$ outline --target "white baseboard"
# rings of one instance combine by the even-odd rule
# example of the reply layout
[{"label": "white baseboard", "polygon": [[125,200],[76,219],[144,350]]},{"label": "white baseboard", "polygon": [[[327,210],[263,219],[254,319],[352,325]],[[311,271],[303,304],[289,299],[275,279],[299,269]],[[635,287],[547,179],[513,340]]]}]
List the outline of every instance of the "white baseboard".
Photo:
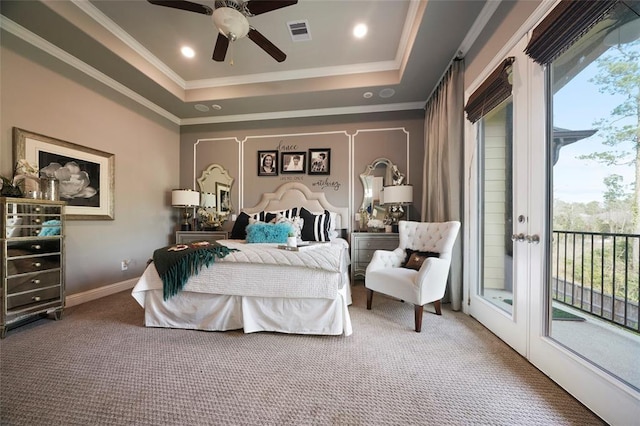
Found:
[{"label": "white baseboard", "polygon": [[139,279],[139,277],[124,281],[79,293],[68,296],[65,299],[65,307],[69,307],[74,306],[94,300],[133,288]]}]

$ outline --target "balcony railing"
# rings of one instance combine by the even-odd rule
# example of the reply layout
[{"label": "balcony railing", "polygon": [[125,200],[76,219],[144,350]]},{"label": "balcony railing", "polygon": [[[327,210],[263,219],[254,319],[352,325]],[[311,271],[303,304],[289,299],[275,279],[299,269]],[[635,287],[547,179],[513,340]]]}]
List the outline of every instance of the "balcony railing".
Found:
[{"label": "balcony railing", "polygon": [[635,332],[640,332],[638,302],[640,290],[640,235],[567,231],[553,231],[552,254],[553,263],[552,270],[552,296],[554,300]]}]

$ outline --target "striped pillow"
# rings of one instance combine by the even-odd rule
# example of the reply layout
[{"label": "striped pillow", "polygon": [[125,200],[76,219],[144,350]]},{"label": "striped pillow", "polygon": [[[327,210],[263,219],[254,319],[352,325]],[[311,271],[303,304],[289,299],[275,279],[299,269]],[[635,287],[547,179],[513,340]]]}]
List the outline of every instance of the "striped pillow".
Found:
[{"label": "striped pillow", "polygon": [[318,214],[313,214],[303,207],[300,211],[300,216],[303,220],[302,237],[302,241],[319,241],[326,242],[331,240],[329,235],[331,218],[329,211],[325,210],[324,213]]}]

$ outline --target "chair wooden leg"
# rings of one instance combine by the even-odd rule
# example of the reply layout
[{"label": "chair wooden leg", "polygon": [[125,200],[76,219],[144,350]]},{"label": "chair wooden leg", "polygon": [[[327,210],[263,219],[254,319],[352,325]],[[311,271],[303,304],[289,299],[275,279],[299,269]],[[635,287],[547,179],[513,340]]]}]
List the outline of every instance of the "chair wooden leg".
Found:
[{"label": "chair wooden leg", "polygon": [[423,306],[415,305],[415,331],[417,332],[421,332],[422,319],[423,315]]},{"label": "chair wooden leg", "polygon": [[373,290],[369,289],[366,290],[367,296],[367,310],[371,310],[373,294]]},{"label": "chair wooden leg", "polygon": [[434,305],[435,311],[437,315],[441,315],[441,300],[438,300],[434,302]]}]

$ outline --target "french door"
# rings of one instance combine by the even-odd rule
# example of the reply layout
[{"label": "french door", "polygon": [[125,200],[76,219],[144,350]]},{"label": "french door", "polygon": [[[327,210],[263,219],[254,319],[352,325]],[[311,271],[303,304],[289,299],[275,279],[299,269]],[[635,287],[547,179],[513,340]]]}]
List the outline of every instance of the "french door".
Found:
[{"label": "french door", "polygon": [[[557,302],[554,297],[553,283],[557,281],[557,259],[554,250],[558,243],[554,230],[558,225],[552,211],[558,195],[555,188],[572,176],[559,180],[561,166],[554,165],[558,153],[555,147],[557,132],[566,131],[554,122],[562,117],[557,110],[553,113],[554,102],[559,102],[558,85],[551,77],[550,70],[534,63],[522,53],[527,42],[523,40],[508,54],[515,57],[512,76],[513,87],[511,96],[501,104],[489,111],[474,126],[468,125],[466,130],[465,161],[467,204],[464,233],[468,242],[465,252],[465,286],[468,296],[467,312],[479,321],[567,391],[610,424],[635,424],[640,416],[640,394],[633,381],[612,370],[626,358],[635,347],[597,359],[595,354],[573,344],[563,331],[572,327],[578,330],[594,324],[593,315],[587,315],[587,321],[571,324],[556,319]],[[604,337],[602,350],[609,349],[614,335]],[[591,333],[585,340],[595,342],[595,336]],[[637,367],[638,356],[632,356],[633,361]],[[570,307],[561,305],[562,309],[571,311]],[[615,337],[622,333],[615,329]]]},{"label": "french door", "polygon": [[519,122],[526,122],[525,94],[519,89],[527,70],[527,62],[522,55],[524,40],[507,55],[515,59],[510,70],[513,83],[512,95],[483,116],[478,122],[467,131],[467,141],[472,140],[474,144],[467,152],[472,172],[469,181],[473,182],[469,191],[470,215],[466,218],[471,233],[468,253],[473,260],[469,271],[469,313],[485,325],[522,355],[526,357],[528,341],[528,300],[529,253],[540,236],[530,231],[529,204],[529,184],[528,180],[529,160],[527,127],[514,125]]}]

